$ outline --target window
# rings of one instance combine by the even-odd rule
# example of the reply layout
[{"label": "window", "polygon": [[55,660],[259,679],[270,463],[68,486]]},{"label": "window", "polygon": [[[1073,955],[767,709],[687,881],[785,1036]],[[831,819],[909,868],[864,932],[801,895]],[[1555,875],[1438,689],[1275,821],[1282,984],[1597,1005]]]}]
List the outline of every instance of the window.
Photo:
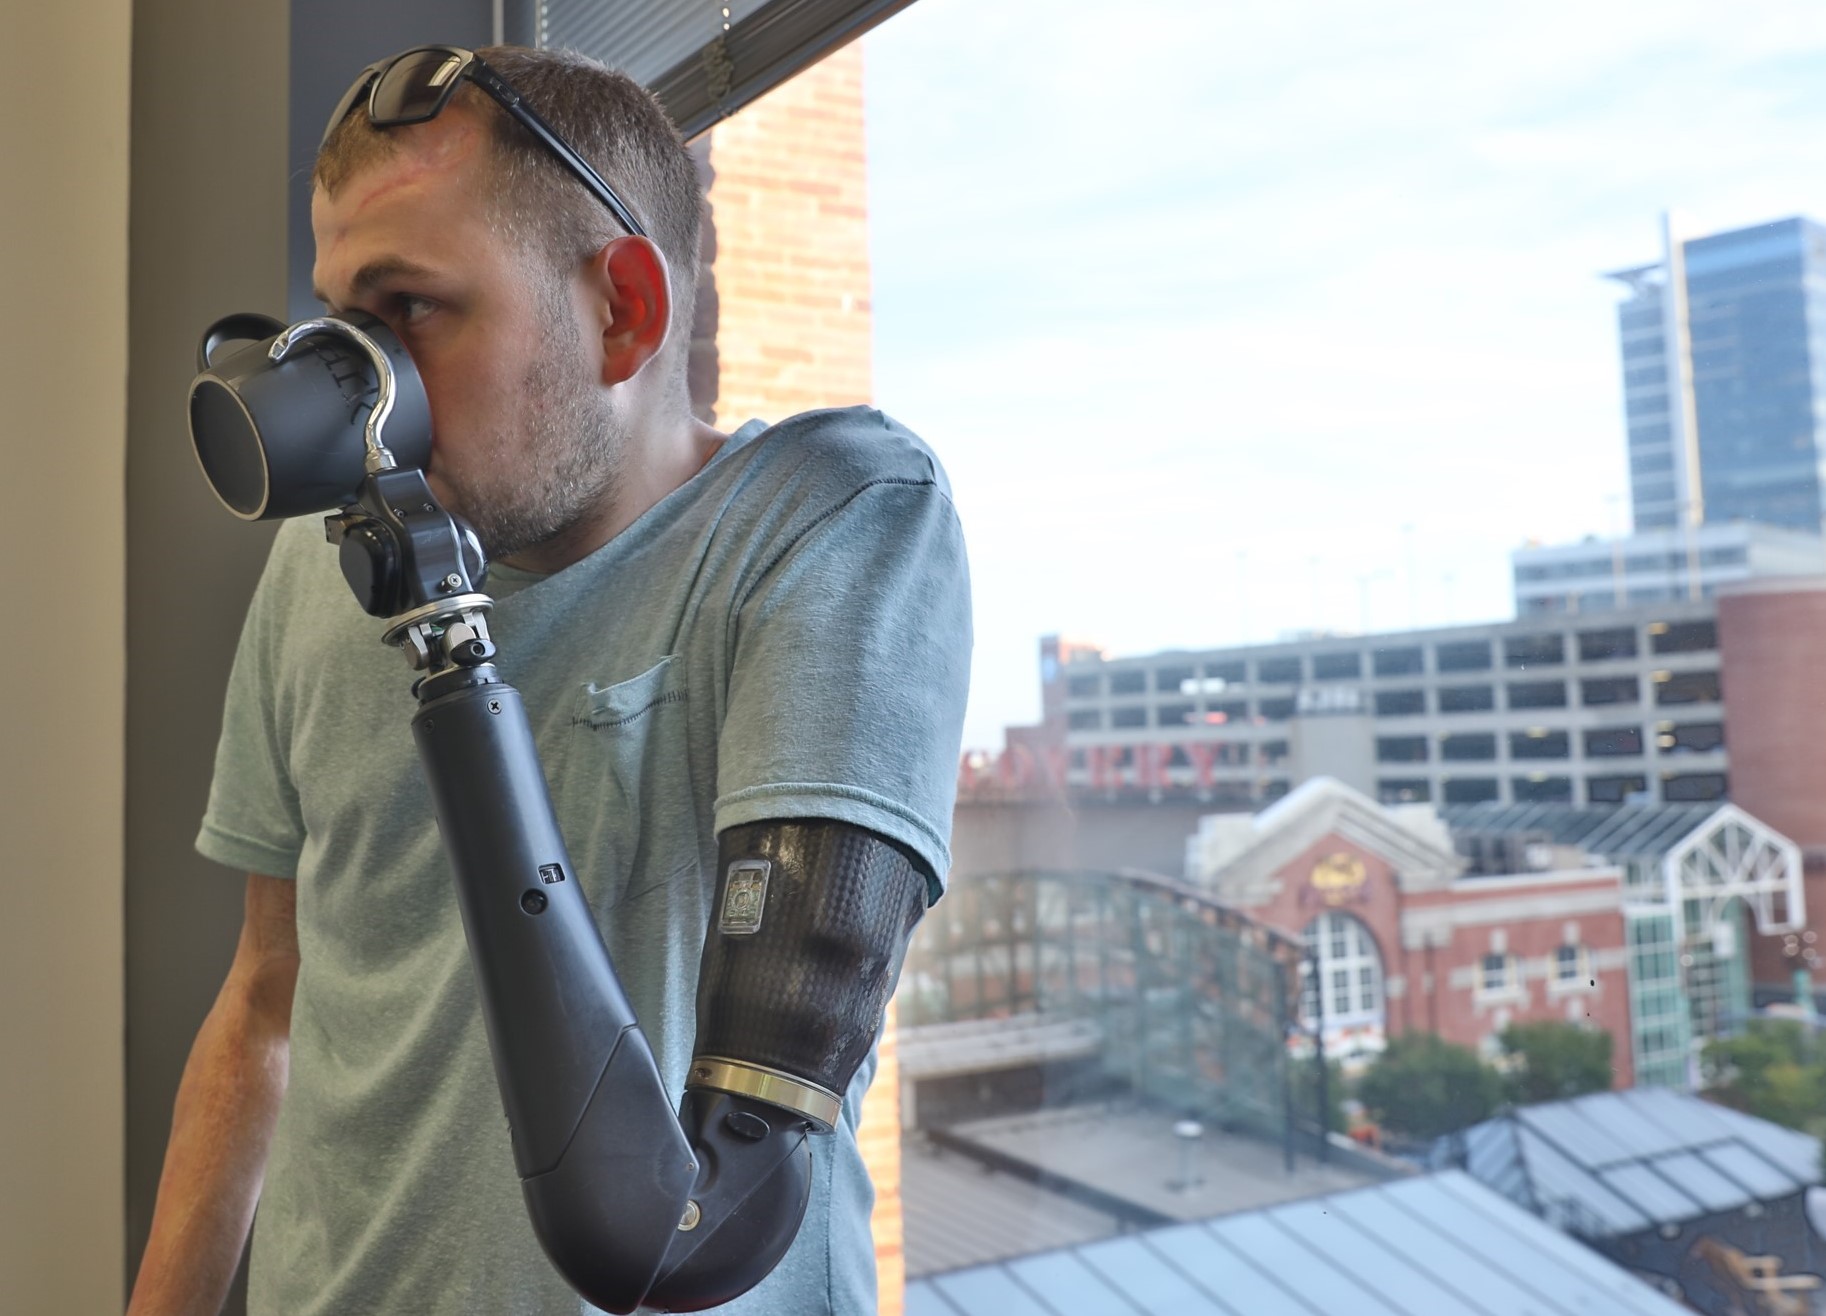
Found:
[{"label": "window", "polygon": [[1418,802],[1429,802],[1431,798],[1431,784],[1426,778],[1401,778],[1397,779],[1379,779],[1377,783],[1377,797],[1380,804],[1396,804]]},{"label": "window", "polygon": [[1345,913],[1325,912],[1308,924],[1302,937],[1309,953],[1302,963],[1303,1013],[1308,1029],[1317,1023],[1311,976],[1314,958],[1318,961],[1319,981],[1324,984],[1324,1013],[1327,1029],[1382,1022],[1382,960],[1374,939],[1361,921]]},{"label": "window", "polygon": [[1102,682],[1100,676],[1073,676],[1067,679],[1067,696],[1074,699],[1095,698],[1101,694]]},{"label": "window", "polygon": [[1435,647],[1436,668],[1440,673],[1489,670],[1493,665],[1492,645],[1488,640],[1442,642]]},{"label": "window", "polygon": [[1520,983],[1517,960],[1512,954],[1492,952],[1482,958],[1479,988],[1479,994],[1487,996],[1504,996],[1513,994],[1519,989]]},{"label": "window", "polygon": [[1375,694],[1375,716],[1398,716],[1424,714],[1426,710],[1425,690],[1380,691]]},{"label": "window", "polygon": [[1242,683],[1246,681],[1246,664],[1240,660],[1209,661],[1205,665],[1205,679],[1210,680],[1217,680],[1229,683]]},{"label": "window", "polygon": [[1378,737],[1376,743],[1377,762],[1422,762],[1428,759],[1428,742],[1425,736],[1405,736],[1401,737]]},{"label": "window", "polygon": [[1509,709],[1559,708],[1567,706],[1567,687],[1563,680],[1530,682],[1512,682],[1507,687],[1507,700]]},{"label": "window", "polygon": [[1716,650],[1718,646],[1715,622],[1709,619],[1676,623],[1653,623],[1648,628],[1652,652],[1658,654],[1699,652]]},{"label": "window", "polygon": [[1571,803],[1573,796],[1571,777],[1538,775],[1513,779],[1511,785],[1514,800],[1518,803]]},{"label": "window", "polygon": [[1293,717],[1295,706],[1295,699],[1280,697],[1278,698],[1264,698],[1258,702],[1259,715],[1263,719],[1270,722],[1286,721]]},{"label": "window", "polygon": [[1111,694],[1116,695],[1145,694],[1147,672],[1140,670],[1111,672],[1109,686]]},{"label": "window", "polygon": [[1719,672],[1690,672],[1672,673],[1663,671],[1654,673],[1655,703],[1659,706],[1718,702],[1722,696]]},{"label": "window", "polygon": [[1640,690],[1638,678],[1634,676],[1584,679],[1581,683],[1581,702],[1585,707],[1636,703],[1640,701]]},{"label": "window", "polygon": [[1204,720],[1207,724],[1222,725],[1246,720],[1248,716],[1248,701],[1237,700],[1212,703],[1207,704]]},{"label": "window", "polygon": [[1090,730],[1101,729],[1103,724],[1103,715],[1100,709],[1085,709],[1071,711],[1068,718],[1068,727],[1072,730]]},{"label": "window", "polygon": [[1447,761],[1486,761],[1495,759],[1497,743],[1495,733],[1465,733],[1442,736],[1440,743],[1440,758]]},{"label": "window", "polygon": [[1664,774],[1662,778],[1662,794],[1664,801],[1669,803],[1706,802],[1725,799],[1727,792],[1727,779],[1724,773],[1697,773],[1693,774]]},{"label": "window", "polygon": [[1565,943],[1556,948],[1554,981],[1561,986],[1576,986],[1588,982],[1587,959],[1584,947],[1570,943]]},{"label": "window", "polygon": [[1587,803],[1594,805],[1611,805],[1625,803],[1630,796],[1644,793],[1647,789],[1647,779],[1643,774],[1626,775],[1596,776],[1586,779]]},{"label": "window", "polygon": [[1257,678],[1259,683],[1270,684],[1298,684],[1302,678],[1302,660],[1298,657],[1278,657],[1259,660],[1257,666]]},{"label": "window", "polygon": [[1416,674],[1424,671],[1424,650],[1419,646],[1380,648],[1373,651],[1373,672],[1377,677]]},{"label": "window", "polygon": [[1663,756],[1712,752],[1722,749],[1725,741],[1723,724],[1718,722],[1676,724],[1660,723],[1657,737],[1658,747]]},{"label": "window", "polygon": [[1140,706],[1115,708],[1111,714],[1111,725],[1115,728],[1132,728],[1147,726],[1147,708]]},{"label": "window", "polygon": [[1194,669],[1188,665],[1176,665],[1157,669],[1155,676],[1155,689],[1160,694],[1173,694],[1188,693],[1182,688],[1196,679]]},{"label": "window", "polygon": [[1159,706],[1156,712],[1157,725],[1164,727],[1179,727],[1194,722],[1196,718],[1196,710],[1194,705],[1189,703],[1172,703]]},{"label": "window", "polygon": [[1640,755],[1643,751],[1643,740],[1641,728],[1634,726],[1591,729],[1586,732],[1584,739],[1584,751],[1587,757],[1611,757]]},{"label": "window", "polygon": [[1440,714],[1485,711],[1495,709],[1495,692],[1493,686],[1485,685],[1471,686],[1445,686],[1438,689],[1438,705]]},{"label": "window", "polygon": [[1559,664],[1564,662],[1564,637],[1557,633],[1550,634],[1508,637],[1504,642],[1505,666],[1512,668],[1522,668],[1534,666]]},{"label": "window", "polygon": [[1315,680],[1329,680],[1359,678],[1362,674],[1362,655],[1356,652],[1317,654],[1313,659],[1313,674]]},{"label": "window", "polygon": [[1634,628],[1626,627],[1583,632],[1577,636],[1580,662],[1591,662],[1633,657],[1637,655],[1637,635]]},{"label": "window", "polygon": [[1283,763],[1289,755],[1289,742],[1285,740],[1269,740],[1261,743],[1258,752],[1262,763],[1267,766],[1274,766]]},{"label": "window", "polygon": [[1509,754],[1512,759],[1567,759],[1570,755],[1569,734],[1565,731],[1550,731],[1542,729],[1532,729],[1525,732],[1512,732],[1509,736]]},{"label": "window", "polygon": [[1500,797],[1499,782],[1493,778],[1455,778],[1445,780],[1442,784],[1443,803],[1449,804],[1471,804],[1495,801]]}]

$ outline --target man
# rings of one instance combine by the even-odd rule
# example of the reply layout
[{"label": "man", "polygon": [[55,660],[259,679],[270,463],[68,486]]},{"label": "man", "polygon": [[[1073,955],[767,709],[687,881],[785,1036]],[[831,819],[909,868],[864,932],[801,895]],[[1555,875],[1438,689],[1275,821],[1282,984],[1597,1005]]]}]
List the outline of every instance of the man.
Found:
[{"label": "man", "polygon": [[[962,540],[942,470],[920,441],[877,412],[855,408],[719,433],[692,417],[685,380],[700,201],[694,168],[654,101],[626,80],[576,56],[498,48],[480,56],[610,183],[624,216],[480,90],[460,51],[427,66],[423,83],[463,82],[424,117],[383,99],[371,68],[328,133],[313,179],[317,290],[330,309],[378,315],[410,350],[433,409],[432,490],[477,528],[495,564],[489,583],[502,675],[523,692],[572,859],[671,1091],[681,1088],[694,1032],[693,992],[716,880],[719,833],[769,820],[831,820],[866,831],[908,856],[934,899],[947,870],[949,813],[968,668],[969,608]],[[250,873],[235,961],[187,1063],[133,1313],[215,1311],[257,1205],[249,1307],[257,1313],[399,1312],[555,1313],[585,1309],[541,1255],[522,1207],[461,926],[409,732],[408,672],[350,596],[315,517],[283,525],[242,634],[200,851]],[[870,1064],[851,1083],[835,1134],[815,1140],[811,1206],[791,1252],[732,1312],[859,1314],[874,1308],[869,1189],[853,1136]]]}]

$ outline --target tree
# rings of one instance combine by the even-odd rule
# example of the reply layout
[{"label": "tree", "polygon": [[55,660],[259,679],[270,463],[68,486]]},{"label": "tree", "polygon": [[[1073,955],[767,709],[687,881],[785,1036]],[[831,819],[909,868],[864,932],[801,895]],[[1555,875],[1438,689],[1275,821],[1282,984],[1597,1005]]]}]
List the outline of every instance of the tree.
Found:
[{"label": "tree", "polygon": [[1752,1021],[1740,1035],[1708,1042],[1702,1052],[1708,1095],[1722,1104],[1817,1136],[1826,1135],[1826,1042],[1797,1020],[1760,1019]]},{"label": "tree", "polygon": [[1498,1038],[1510,1065],[1504,1081],[1509,1099],[1519,1104],[1566,1099],[1611,1088],[1613,1039],[1608,1033],[1552,1020],[1508,1025]]},{"label": "tree", "polygon": [[1378,1124],[1393,1132],[1424,1140],[1454,1132],[1489,1117],[1502,1101],[1502,1077],[1467,1048],[1450,1043],[1431,1033],[1410,1033],[1394,1039],[1361,1080],[1357,1094]]}]

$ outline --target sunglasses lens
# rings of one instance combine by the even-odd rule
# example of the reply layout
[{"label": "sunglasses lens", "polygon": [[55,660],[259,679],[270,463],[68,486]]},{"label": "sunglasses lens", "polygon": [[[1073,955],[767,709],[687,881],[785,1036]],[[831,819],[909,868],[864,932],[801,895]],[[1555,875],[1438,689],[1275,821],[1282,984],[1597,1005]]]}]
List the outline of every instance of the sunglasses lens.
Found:
[{"label": "sunglasses lens", "polygon": [[370,104],[372,121],[375,127],[388,127],[425,121],[435,116],[446,104],[469,61],[467,56],[444,50],[424,50],[404,55],[388,67],[375,87]]},{"label": "sunglasses lens", "polygon": [[329,118],[320,143],[326,142],[363,96],[367,94],[379,66],[370,64],[357,78],[343,95]]}]

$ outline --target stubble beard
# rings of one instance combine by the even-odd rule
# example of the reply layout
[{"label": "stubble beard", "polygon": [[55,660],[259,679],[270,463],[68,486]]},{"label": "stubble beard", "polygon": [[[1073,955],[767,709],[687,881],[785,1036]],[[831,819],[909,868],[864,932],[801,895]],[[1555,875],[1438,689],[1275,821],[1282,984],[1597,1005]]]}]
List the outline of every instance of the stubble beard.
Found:
[{"label": "stubble beard", "polygon": [[588,375],[562,287],[541,291],[539,311],[545,334],[519,388],[520,414],[509,419],[518,432],[518,443],[501,445],[503,452],[453,490],[453,507],[476,531],[490,560],[498,561],[562,538],[614,497],[627,447],[626,424]]}]

